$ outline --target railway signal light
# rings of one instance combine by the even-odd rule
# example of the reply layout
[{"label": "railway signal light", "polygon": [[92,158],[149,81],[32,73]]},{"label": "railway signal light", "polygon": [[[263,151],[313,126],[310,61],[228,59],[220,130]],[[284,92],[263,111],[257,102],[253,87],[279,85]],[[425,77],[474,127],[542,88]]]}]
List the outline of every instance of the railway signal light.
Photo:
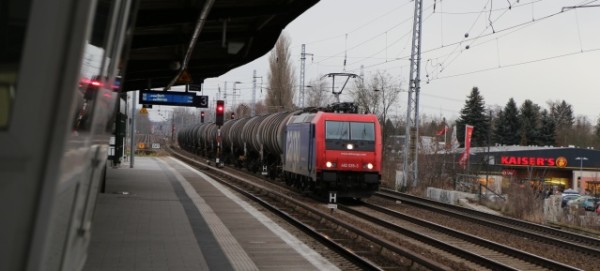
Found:
[{"label": "railway signal light", "polygon": [[233,111],[231,114],[231,118],[232,120],[235,119],[235,114]]},{"label": "railway signal light", "polygon": [[217,100],[216,112],[216,116],[215,123],[217,126],[222,126],[224,122],[224,109],[225,111],[224,105],[224,101],[222,100]]},{"label": "railway signal light", "polygon": [[200,117],[201,123],[204,123],[205,114],[204,111],[201,111]]}]

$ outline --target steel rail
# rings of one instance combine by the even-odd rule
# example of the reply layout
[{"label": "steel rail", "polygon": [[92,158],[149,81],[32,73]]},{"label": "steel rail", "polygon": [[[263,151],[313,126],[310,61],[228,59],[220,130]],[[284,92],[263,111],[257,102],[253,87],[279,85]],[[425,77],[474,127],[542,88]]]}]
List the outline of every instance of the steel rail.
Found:
[{"label": "steel rail", "polygon": [[[247,188],[244,188],[234,185],[230,182],[224,180],[224,178],[231,179],[236,177],[222,169],[196,161],[192,158],[184,156],[171,150],[171,154],[180,159],[193,166],[202,168],[204,173],[224,185],[230,188],[261,205],[312,237],[335,251],[353,263],[366,270],[382,270],[379,266],[349,250],[335,242],[328,237],[320,233],[314,228],[295,218],[285,211],[264,200],[255,193],[250,192]],[[284,195],[277,195],[283,199]]]},{"label": "steel rail", "polygon": [[[338,241],[333,239],[327,232],[332,230],[310,225],[306,222],[294,217],[289,210],[298,208],[312,213],[316,220],[317,225],[321,225],[326,224],[335,225],[334,231],[340,227],[357,235],[379,246],[404,257],[412,261],[413,265],[417,264],[432,270],[447,271],[451,269],[439,263],[385,240],[373,235],[328,214],[312,207],[304,203],[279,193],[271,191],[262,194],[250,192],[248,187],[238,187],[223,179],[232,180],[256,187],[256,185],[240,179],[232,173],[227,172],[226,168],[219,168],[194,160],[194,159],[170,149],[169,152],[174,156],[196,167],[200,167],[204,173],[210,176],[221,183],[231,188],[263,206],[276,214],[341,255],[355,264],[366,270],[384,270],[383,268],[364,256],[360,255],[360,252],[349,249]],[[276,197],[281,202],[285,202],[287,206],[286,209],[278,207],[262,198],[266,193],[270,197]],[[348,242],[354,243],[354,238]],[[323,223],[324,220],[330,223]]]},{"label": "steel rail", "polygon": [[565,248],[594,257],[600,257],[600,239],[572,233],[541,225],[529,222],[482,212],[475,210],[431,200],[389,190],[381,190],[374,195],[384,198],[394,200],[399,200],[404,203],[412,205],[466,220],[514,234],[518,234],[521,236],[548,244]]},{"label": "steel rail", "polygon": [[[521,260],[525,262],[553,270],[581,270],[574,267],[506,246],[472,235],[465,233],[434,223],[424,220],[412,217],[393,210],[368,203],[364,203],[363,206],[374,210],[434,231],[460,239],[473,244],[487,248],[492,250]],[[423,234],[407,229],[365,213],[346,206],[339,206],[340,209],[362,218],[371,222],[385,227],[391,230],[410,235],[411,237],[422,240],[448,252],[458,255],[466,259],[490,268],[494,270],[520,270],[517,268],[511,267],[499,262],[466,250],[465,250]]]}]

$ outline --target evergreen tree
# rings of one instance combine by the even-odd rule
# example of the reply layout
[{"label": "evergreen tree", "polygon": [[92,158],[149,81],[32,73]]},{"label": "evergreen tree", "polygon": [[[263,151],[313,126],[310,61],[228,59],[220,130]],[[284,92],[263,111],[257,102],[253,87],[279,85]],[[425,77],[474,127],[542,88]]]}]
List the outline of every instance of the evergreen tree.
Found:
[{"label": "evergreen tree", "polygon": [[521,129],[519,133],[520,137],[520,144],[524,146],[531,145],[537,145],[539,142],[539,132],[538,130],[540,126],[540,107],[536,104],[534,104],[531,100],[527,99],[522,105],[520,109],[520,121]]},{"label": "evergreen tree", "polygon": [[596,122],[596,126],[594,128],[595,141],[598,142],[600,141],[600,117],[598,117]]},{"label": "evergreen tree", "polygon": [[580,115],[575,118],[575,122],[572,128],[572,130],[569,134],[569,139],[568,145],[574,145],[580,147],[589,147],[593,145],[593,137],[594,129],[593,124],[589,121],[588,116]]},{"label": "evergreen tree", "polygon": [[565,126],[570,129],[575,123],[574,111],[571,104],[566,103],[563,99],[561,102],[555,101],[557,102],[549,102],[550,110],[550,114],[553,119],[557,125],[561,126]]},{"label": "evergreen tree", "polygon": [[557,130],[556,133],[556,142],[558,145],[565,146],[569,144],[568,140],[571,134],[572,128],[575,123],[574,111],[573,110],[572,105],[568,104],[565,100],[560,101],[562,102],[556,101],[552,102],[548,102],[550,110],[550,115],[554,122]]},{"label": "evergreen tree", "polygon": [[487,138],[490,120],[484,112],[485,110],[483,97],[481,96],[477,87],[473,87],[471,93],[467,98],[465,105],[461,111],[461,115],[456,122],[457,130],[457,137],[462,147],[464,147],[465,125],[470,125],[474,126],[471,142],[471,146],[487,146]]},{"label": "evergreen tree", "polygon": [[519,114],[516,103],[513,98],[510,98],[503,110],[499,112],[497,120],[495,124],[494,134],[494,138],[495,142],[500,144],[507,145],[517,145],[520,143],[519,128],[520,130]]},{"label": "evergreen tree", "polygon": [[538,144],[544,146],[554,146],[556,143],[556,126],[553,119],[547,109],[543,109],[541,113],[540,122],[539,136],[539,140]]}]

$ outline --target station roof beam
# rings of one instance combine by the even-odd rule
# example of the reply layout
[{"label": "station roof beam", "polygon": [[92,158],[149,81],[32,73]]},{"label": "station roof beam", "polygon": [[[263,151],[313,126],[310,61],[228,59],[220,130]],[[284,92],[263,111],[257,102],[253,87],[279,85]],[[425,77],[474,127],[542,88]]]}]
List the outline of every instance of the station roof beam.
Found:
[{"label": "station roof beam", "polygon": [[[318,2],[318,0],[248,0],[242,1],[216,0],[212,6],[195,45],[187,69],[194,83],[201,83],[205,78],[217,77],[237,67],[244,65],[265,54],[272,49],[280,34],[287,24]],[[177,67],[183,60],[205,1],[147,0],[140,0],[133,32],[131,38],[124,78],[123,91],[144,89],[148,87],[159,88],[167,86],[178,73]]]}]

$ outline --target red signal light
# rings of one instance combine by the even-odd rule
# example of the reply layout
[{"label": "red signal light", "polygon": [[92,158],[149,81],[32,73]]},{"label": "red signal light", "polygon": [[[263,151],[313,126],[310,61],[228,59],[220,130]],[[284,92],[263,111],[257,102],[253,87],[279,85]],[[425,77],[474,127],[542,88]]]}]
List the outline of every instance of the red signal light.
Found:
[{"label": "red signal light", "polygon": [[217,100],[216,111],[215,125],[219,126],[223,125],[224,119],[224,101],[222,100]]}]

